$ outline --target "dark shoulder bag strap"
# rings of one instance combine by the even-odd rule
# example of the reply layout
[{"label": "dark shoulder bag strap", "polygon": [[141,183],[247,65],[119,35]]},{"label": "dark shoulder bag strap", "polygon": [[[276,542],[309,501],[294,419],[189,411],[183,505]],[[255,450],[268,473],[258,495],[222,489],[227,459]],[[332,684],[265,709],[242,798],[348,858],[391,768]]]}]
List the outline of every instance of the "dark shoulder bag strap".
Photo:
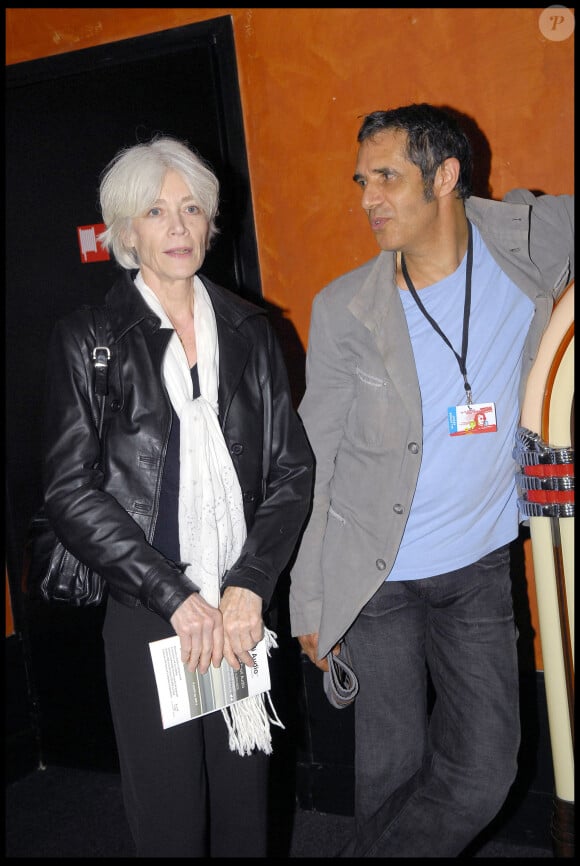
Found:
[{"label": "dark shoulder bag strap", "polygon": [[94,307],[93,311],[95,323],[96,343],[92,353],[92,358],[94,369],[94,389],[95,393],[99,399],[100,407],[98,428],[99,438],[101,438],[103,425],[105,405],[105,398],[108,392],[108,381],[109,363],[111,355],[109,347],[108,349],[104,312],[101,307]]}]

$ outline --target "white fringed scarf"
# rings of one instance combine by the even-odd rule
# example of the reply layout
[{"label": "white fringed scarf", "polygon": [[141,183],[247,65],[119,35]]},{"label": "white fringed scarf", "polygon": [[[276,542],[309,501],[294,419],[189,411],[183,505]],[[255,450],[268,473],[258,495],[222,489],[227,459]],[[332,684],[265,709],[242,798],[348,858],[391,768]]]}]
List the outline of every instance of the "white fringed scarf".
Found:
[{"label": "white fringed scarf", "polygon": [[[185,573],[200,590],[202,597],[213,607],[219,607],[221,582],[226,572],[237,561],[246,538],[246,529],[240,485],[219,424],[218,415],[218,387],[219,349],[214,311],[206,289],[198,276],[193,277],[194,300],[194,317],[200,397],[194,400],[190,367],[183,347],[158,297],[145,283],[140,271],[135,278],[135,285],[148,305],[161,320],[162,327],[174,330],[163,361],[163,376],[172,405],[180,420],[180,476],[178,522],[181,561],[189,563]],[[239,701],[221,710],[229,732],[229,748],[241,755],[250,754],[255,747],[269,755],[272,751],[270,723],[283,727],[274,709],[269,692]],[[275,633],[265,629],[266,651],[277,646]],[[273,714],[268,713],[266,699]]]}]

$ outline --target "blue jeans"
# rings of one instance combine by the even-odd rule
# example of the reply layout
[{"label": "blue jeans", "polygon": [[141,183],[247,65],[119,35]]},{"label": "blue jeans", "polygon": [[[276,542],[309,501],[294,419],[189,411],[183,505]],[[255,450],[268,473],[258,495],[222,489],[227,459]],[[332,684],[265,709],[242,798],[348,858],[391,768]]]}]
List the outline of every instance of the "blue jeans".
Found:
[{"label": "blue jeans", "polygon": [[[516,634],[511,593],[509,544],[471,565],[443,575],[413,581],[385,583],[367,603],[345,638],[361,686],[355,705],[355,816],[356,836],[339,855],[371,857],[412,856],[434,857],[457,856],[501,809],[516,774],[520,732]],[[436,697],[432,709],[428,703],[428,670]]]}]

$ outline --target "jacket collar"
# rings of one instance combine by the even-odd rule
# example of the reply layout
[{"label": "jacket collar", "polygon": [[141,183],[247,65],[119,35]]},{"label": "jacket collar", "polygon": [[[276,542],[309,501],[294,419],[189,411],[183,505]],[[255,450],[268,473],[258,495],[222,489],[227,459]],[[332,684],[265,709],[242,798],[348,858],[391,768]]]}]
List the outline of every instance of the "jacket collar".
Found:
[{"label": "jacket collar", "polygon": [[105,300],[109,322],[115,341],[117,341],[131,329],[141,322],[145,322],[149,331],[153,332],[159,329],[160,321],[147,304],[135,286],[133,280],[136,272],[126,271],[121,274],[107,294]]},{"label": "jacket collar", "polygon": [[[471,196],[465,202],[466,215],[479,229],[490,250],[502,268],[510,274],[510,261],[513,262],[515,254],[519,254],[519,268],[523,269],[527,265],[531,275],[537,279],[537,268],[527,258],[530,212],[530,205],[523,203],[499,202],[494,200]],[[385,318],[392,314],[392,304],[398,301],[395,276],[395,252],[381,252],[374,260],[371,269],[360,290],[350,302],[349,307],[354,316],[359,319],[374,335],[381,330]]]},{"label": "jacket collar", "polygon": [[[244,370],[252,347],[252,342],[240,329],[246,320],[257,315],[266,315],[264,310],[218,285],[203,275],[198,274],[208,292],[215,312],[219,346],[219,395],[220,417],[225,417],[230,403]],[[136,272],[125,271],[114,284],[106,297],[106,303],[110,325],[115,342],[120,339],[135,326],[140,324],[151,335],[160,330],[160,319],[149,307],[135,286],[133,280]]]},{"label": "jacket collar", "polygon": [[371,268],[360,289],[354,296],[348,306],[352,314],[375,336],[382,330],[385,318],[389,315],[391,305],[397,296],[395,290],[395,255],[391,252],[381,252],[371,263]]},{"label": "jacket collar", "polygon": [[[127,270],[121,274],[107,294],[105,300],[113,333],[116,341],[130,329],[141,322],[145,322],[152,331],[159,330],[160,320],[148,306],[134,284],[135,271]],[[262,309],[218,285],[202,274],[198,274],[210,296],[217,320],[235,330],[250,316],[265,313]]]}]

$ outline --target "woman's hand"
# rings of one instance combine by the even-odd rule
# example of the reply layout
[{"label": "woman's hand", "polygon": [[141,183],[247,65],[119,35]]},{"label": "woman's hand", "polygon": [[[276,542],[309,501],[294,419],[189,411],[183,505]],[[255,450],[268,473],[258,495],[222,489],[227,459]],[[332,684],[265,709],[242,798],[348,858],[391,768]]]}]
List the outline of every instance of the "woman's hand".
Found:
[{"label": "woman's hand", "polygon": [[208,670],[210,662],[216,667],[220,666],[224,652],[224,630],[222,613],[208,604],[198,592],[194,592],[179,606],[171,617],[170,622],[179,637],[181,646],[181,659],[189,671],[194,672],[197,668],[202,675]]},{"label": "woman's hand", "polygon": [[230,666],[236,670],[240,669],[240,662],[252,667],[254,663],[250,652],[262,638],[264,634],[264,626],[262,616],[262,599],[256,594],[250,590],[238,587],[227,587],[223,594],[220,605],[220,609],[223,616],[224,636],[224,647],[223,654]]}]

